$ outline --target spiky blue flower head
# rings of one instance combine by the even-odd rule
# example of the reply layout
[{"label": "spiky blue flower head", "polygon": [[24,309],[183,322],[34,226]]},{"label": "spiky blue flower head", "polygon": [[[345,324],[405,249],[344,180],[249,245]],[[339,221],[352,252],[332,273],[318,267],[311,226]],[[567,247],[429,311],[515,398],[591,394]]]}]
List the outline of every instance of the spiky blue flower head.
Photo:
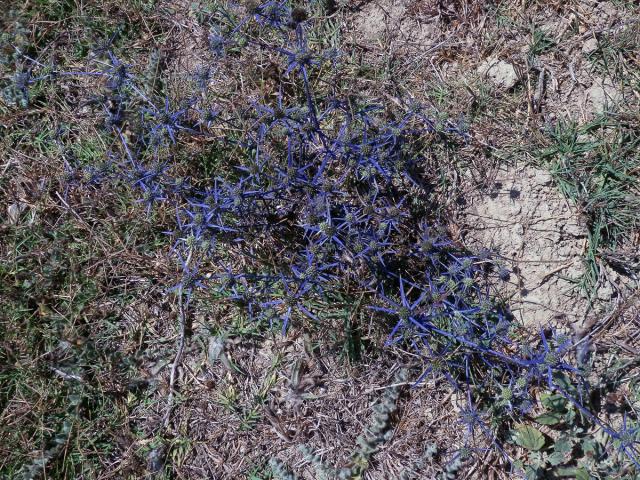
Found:
[{"label": "spiky blue flower head", "polygon": [[253,17],[258,24],[278,29],[286,27],[291,15],[287,2],[280,0],[269,0],[254,6],[250,6]]}]

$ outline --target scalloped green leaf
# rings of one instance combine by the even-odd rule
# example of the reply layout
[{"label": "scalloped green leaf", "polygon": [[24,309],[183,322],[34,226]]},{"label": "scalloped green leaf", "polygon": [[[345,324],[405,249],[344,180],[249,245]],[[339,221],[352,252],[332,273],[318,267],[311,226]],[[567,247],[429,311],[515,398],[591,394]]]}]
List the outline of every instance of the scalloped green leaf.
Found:
[{"label": "scalloped green leaf", "polygon": [[561,395],[559,394],[545,393],[540,394],[540,400],[543,406],[551,410],[556,411],[560,411],[564,412],[566,409],[567,400]]},{"label": "scalloped green leaf", "polygon": [[574,442],[573,440],[565,436],[562,436],[558,439],[557,439],[553,447],[554,452],[558,452],[564,454],[568,453],[572,450]]},{"label": "scalloped green leaf", "polygon": [[565,458],[564,454],[559,452],[555,452],[551,454],[550,454],[547,459],[548,463],[553,466],[557,466],[563,463]]},{"label": "scalloped green leaf", "polygon": [[538,416],[535,419],[536,422],[543,425],[555,425],[561,423],[563,420],[563,415],[559,413],[549,412]]},{"label": "scalloped green leaf", "polygon": [[545,444],[545,437],[541,432],[532,426],[524,425],[519,425],[514,430],[514,440],[516,444],[526,449],[533,451],[537,451],[543,448]]}]

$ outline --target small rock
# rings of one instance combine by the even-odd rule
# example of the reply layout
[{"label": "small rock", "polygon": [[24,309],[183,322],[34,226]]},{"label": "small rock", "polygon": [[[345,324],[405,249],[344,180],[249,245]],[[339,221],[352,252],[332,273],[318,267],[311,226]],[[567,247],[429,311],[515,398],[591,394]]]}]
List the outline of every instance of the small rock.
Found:
[{"label": "small rock", "polygon": [[489,58],[482,63],[478,69],[478,72],[482,75],[488,78],[497,86],[507,90],[512,88],[518,83],[518,76],[515,67],[511,64],[503,60],[498,60],[495,58]]},{"label": "small rock", "polygon": [[592,53],[597,50],[598,46],[598,42],[596,38],[590,38],[584,42],[582,48],[582,52],[586,55],[588,55]]},{"label": "small rock", "polygon": [[597,288],[596,293],[598,300],[605,301],[609,301],[613,297],[614,293],[614,289],[612,283],[607,282],[600,284]]},{"label": "small rock", "polygon": [[612,110],[622,99],[622,95],[610,79],[606,79],[601,82],[595,83],[585,92],[587,103],[590,107],[592,112],[598,114]]},{"label": "small rock", "polygon": [[562,226],[562,231],[565,235],[569,235],[576,238],[584,238],[586,235],[586,230],[584,226],[580,224],[576,221],[567,220]]},{"label": "small rock", "polygon": [[553,185],[553,178],[551,174],[547,171],[543,170],[536,170],[532,175],[532,183],[538,186],[544,187],[548,187]]}]

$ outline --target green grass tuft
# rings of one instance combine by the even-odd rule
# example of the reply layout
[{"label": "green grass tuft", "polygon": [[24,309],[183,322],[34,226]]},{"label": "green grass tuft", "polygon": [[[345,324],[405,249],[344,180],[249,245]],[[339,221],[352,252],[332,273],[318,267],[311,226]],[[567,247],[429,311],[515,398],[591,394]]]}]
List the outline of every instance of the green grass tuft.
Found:
[{"label": "green grass tuft", "polygon": [[548,146],[536,152],[536,161],[548,169],[562,193],[577,206],[588,230],[588,246],[585,259],[586,271],[579,284],[592,295],[599,278],[603,252],[615,249],[627,242],[640,225],[640,146],[639,121],[638,117],[602,116],[586,124],[580,125],[574,122],[561,121],[547,131]]}]

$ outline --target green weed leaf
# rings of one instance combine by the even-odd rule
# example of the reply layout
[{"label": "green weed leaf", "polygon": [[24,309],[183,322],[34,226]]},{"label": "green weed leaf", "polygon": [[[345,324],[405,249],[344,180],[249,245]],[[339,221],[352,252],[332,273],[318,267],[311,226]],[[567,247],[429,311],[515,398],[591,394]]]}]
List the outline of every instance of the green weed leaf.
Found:
[{"label": "green weed leaf", "polygon": [[589,480],[592,478],[591,477],[585,468],[577,468],[575,474],[576,472],[576,480]]},{"label": "green weed leaf", "polygon": [[566,437],[561,437],[555,442],[554,446],[553,451],[558,453],[565,454],[571,451],[573,447],[574,442],[570,439]]},{"label": "green weed leaf", "polygon": [[550,465],[555,466],[559,465],[564,462],[565,455],[563,453],[559,452],[554,452],[548,456],[547,460]]},{"label": "green weed leaf", "polygon": [[563,421],[563,416],[559,413],[550,412],[541,415],[535,418],[536,422],[543,425],[555,425]]},{"label": "green weed leaf", "polygon": [[540,396],[540,401],[544,407],[550,410],[564,412],[566,409],[566,400],[561,394],[542,393]]},{"label": "green weed leaf", "polygon": [[559,477],[565,477],[565,478],[569,477],[575,480],[591,480],[591,476],[586,469],[581,467],[577,468],[572,467],[570,468],[559,468],[556,472]]},{"label": "green weed leaf", "polygon": [[520,425],[514,429],[514,440],[516,444],[526,449],[533,451],[537,451],[543,448],[545,444],[545,439],[543,434],[535,428],[527,425]]},{"label": "green weed leaf", "polygon": [[581,445],[582,450],[585,455],[590,455],[594,456],[596,455],[598,450],[597,445],[597,444],[594,440],[587,438],[586,438],[582,440]]}]

